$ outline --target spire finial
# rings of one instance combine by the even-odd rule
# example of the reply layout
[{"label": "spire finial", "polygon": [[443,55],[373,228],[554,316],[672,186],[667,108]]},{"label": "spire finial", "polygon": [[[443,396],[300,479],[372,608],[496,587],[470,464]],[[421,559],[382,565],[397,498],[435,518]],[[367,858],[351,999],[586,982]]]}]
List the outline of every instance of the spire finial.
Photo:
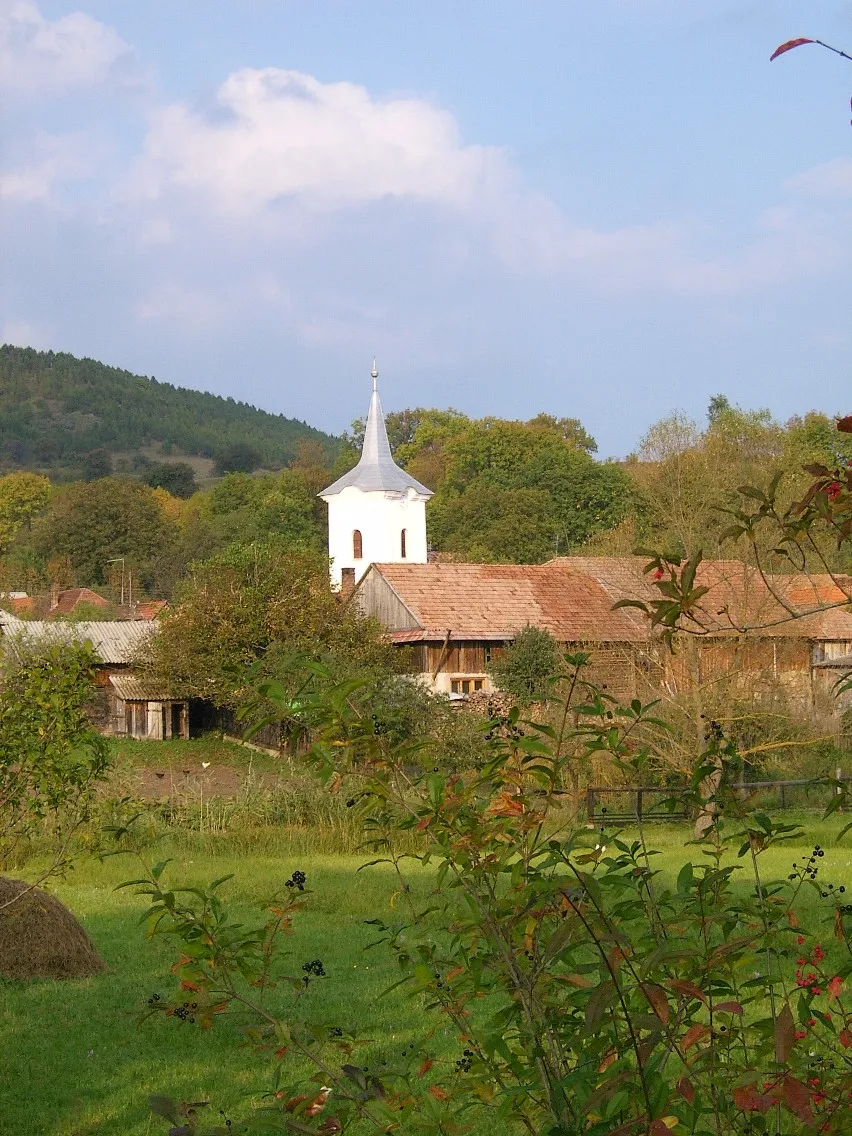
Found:
[{"label": "spire finial", "polygon": [[372,380],[373,384],[373,390],[376,391],[377,387],[377,379],[379,374],[376,362],[376,358],[374,357],[372,366],[371,375]]}]

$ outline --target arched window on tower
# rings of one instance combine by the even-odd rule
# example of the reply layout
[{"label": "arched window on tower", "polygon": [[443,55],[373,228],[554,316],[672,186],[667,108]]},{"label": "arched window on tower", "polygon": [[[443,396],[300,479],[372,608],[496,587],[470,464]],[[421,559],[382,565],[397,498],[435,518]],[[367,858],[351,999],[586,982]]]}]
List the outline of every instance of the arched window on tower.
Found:
[{"label": "arched window on tower", "polygon": [[401,532],[400,542],[400,546],[401,558],[404,559],[406,558],[406,529],[402,529]]},{"label": "arched window on tower", "polygon": [[353,559],[360,560],[363,556],[363,550],[362,535],[360,530],[354,530],[353,535]]}]

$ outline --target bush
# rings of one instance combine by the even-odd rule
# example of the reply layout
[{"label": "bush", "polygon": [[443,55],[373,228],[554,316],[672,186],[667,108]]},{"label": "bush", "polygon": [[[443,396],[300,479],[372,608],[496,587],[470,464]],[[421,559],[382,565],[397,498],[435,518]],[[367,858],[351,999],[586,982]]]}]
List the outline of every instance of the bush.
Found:
[{"label": "bush", "polygon": [[489,668],[489,674],[497,687],[523,704],[546,699],[550,689],[550,682],[560,671],[562,657],[557,643],[547,630],[527,625],[506,649],[503,655],[495,660]]}]

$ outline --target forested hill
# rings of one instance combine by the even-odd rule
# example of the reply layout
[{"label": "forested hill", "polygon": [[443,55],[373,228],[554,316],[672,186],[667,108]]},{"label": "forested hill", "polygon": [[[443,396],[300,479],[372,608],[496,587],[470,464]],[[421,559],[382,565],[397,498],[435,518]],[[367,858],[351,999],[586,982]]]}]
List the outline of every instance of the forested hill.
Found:
[{"label": "forested hill", "polygon": [[300,421],[260,410],[244,403],[135,375],[88,358],[3,345],[0,349],[0,469],[33,469],[63,477],[77,478],[84,456],[96,450],[128,460],[155,452],[213,458],[232,447],[251,447],[266,468],[279,468],[292,460],[301,441],[319,443],[331,458],[337,452],[340,441]]}]

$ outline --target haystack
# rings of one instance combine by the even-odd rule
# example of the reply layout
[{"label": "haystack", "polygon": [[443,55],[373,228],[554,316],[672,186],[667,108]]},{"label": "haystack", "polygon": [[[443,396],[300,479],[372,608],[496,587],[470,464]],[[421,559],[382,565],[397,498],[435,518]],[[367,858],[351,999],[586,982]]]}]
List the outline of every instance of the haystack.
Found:
[{"label": "haystack", "polygon": [[66,907],[54,897],[21,881],[0,876],[0,976],[13,979],[50,978],[60,979],[86,977],[102,972],[104,964],[84,930]]}]

